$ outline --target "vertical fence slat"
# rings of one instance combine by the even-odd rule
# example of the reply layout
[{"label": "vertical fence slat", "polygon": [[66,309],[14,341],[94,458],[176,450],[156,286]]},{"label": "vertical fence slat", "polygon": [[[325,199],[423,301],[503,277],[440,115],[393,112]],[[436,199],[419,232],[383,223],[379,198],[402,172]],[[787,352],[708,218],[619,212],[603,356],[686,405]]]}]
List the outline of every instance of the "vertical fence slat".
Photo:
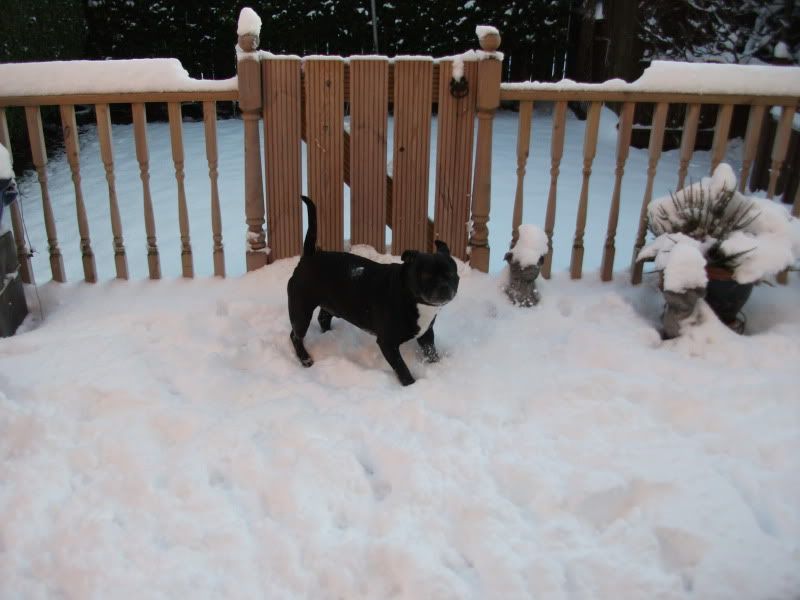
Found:
[{"label": "vertical fence slat", "polygon": [[427,217],[432,94],[432,62],[428,60],[400,60],[395,63],[394,76],[394,118],[392,236],[392,252],[397,255],[408,249],[427,250]]},{"label": "vertical fence slat", "polygon": [[792,129],[793,118],[795,113],[795,106],[783,106],[781,116],[777,127],[772,150],[768,190],[768,196],[770,199],[774,197],[778,180],[788,148]]},{"label": "vertical fence slat", "polygon": [[188,216],[188,209],[185,190],[184,154],[182,134],[182,122],[181,103],[171,102],[168,105],[168,116],[169,120],[172,155],[174,165],[178,196],[178,210],[181,245],[182,277],[190,278],[194,276],[192,251],[190,239],[190,230]]},{"label": "vertical fence slat", "polygon": [[150,188],[149,155],[146,128],[146,114],[145,103],[133,103],[132,108],[136,157],[139,165],[140,179],[142,183],[143,195],[143,210],[146,236],[148,271],[150,279],[161,279],[161,274],[159,254],[157,244],[154,213]]},{"label": "vertical fence slat", "polygon": [[587,115],[583,151],[582,183],[576,220],[576,228],[571,259],[570,273],[572,279],[579,279],[582,275],[582,267],[584,255],[584,234],[587,218],[589,181],[592,171],[592,165],[596,152],[600,114],[602,106],[602,102],[592,102]]},{"label": "vertical fence slat", "polygon": [[[24,224],[22,218],[22,212],[20,206],[21,200],[18,200],[9,206],[12,226],[16,247],[17,257],[20,267],[20,274],[23,282],[29,284],[33,282],[33,273],[30,258],[30,253],[27,246]],[[0,107],[0,142],[8,151],[11,156],[12,153],[5,108]]]},{"label": "vertical fence slat", "polygon": [[78,227],[80,238],[80,248],[85,282],[96,283],[97,277],[95,259],[91,246],[89,228],[84,199],[82,191],[80,169],[80,160],[78,134],[74,105],[60,105],[60,113],[63,136],[67,159],[70,166],[72,180],[75,193],[76,211]]},{"label": "vertical fence slat", "polygon": [[328,59],[308,59],[304,64],[306,95],[306,132],[308,159],[308,185],[309,195],[316,204],[318,217],[318,243],[324,250],[342,250],[344,246],[343,215],[344,190],[343,137],[344,115],[344,64],[342,60]]},{"label": "vertical fence slat", "polygon": [[644,244],[647,228],[647,207],[652,198],[654,180],[658,162],[662,153],[664,133],[669,104],[661,102],[656,104],[653,116],[648,151],[648,166],[647,173],[648,177],[645,192],[643,197],[636,240],[634,246],[631,267],[631,282],[637,285],[641,280],[643,266],[641,262],[637,262],[636,257]]},{"label": "vertical fence slat", "polygon": [[447,242],[453,256],[463,260],[467,260],[468,228],[470,213],[473,136],[474,132],[474,113],[478,65],[476,61],[463,63],[463,76],[468,86],[468,94],[462,98],[455,98],[449,91],[453,62],[443,60],[440,64],[438,116],[435,205],[434,220],[434,238]]},{"label": "vertical fence slat", "polygon": [[516,185],[515,200],[512,219],[512,242],[515,243],[518,239],[518,231],[519,227],[522,223],[524,196],[523,192],[527,161],[529,156],[532,118],[532,114],[534,103],[531,101],[522,101],[519,106],[517,144],[516,150],[517,166],[516,172],[517,180]]},{"label": "vertical fence slat", "polygon": [[608,224],[601,266],[601,280],[610,281],[613,276],[613,270],[615,255],[615,239],[619,216],[622,179],[624,175],[624,168],[629,152],[631,139],[635,102],[625,102],[620,113],[616,152],[615,180],[609,212]]},{"label": "vertical fence slat", "polygon": [[548,249],[541,272],[542,276],[549,279],[551,275],[553,248],[553,238],[555,222],[557,199],[557,183],[560,170],[560,164],[563,152],[566,122],[566,111],[567,105],[566,101],[559,101],[554,105],[551,145],[551,156],[550,183],[544,228],[548,239]]},{"label": "vertical fence slat", "polygon": [[681,137],[680,154],[680,163],[678,177],[678,184],[676,189],[683,189],[685,180],[688,170],[688,166],[694,151],[701,107],[700,103],[692,103],[687,105],[687,109]]},{"label": "vertical fence slat", "polygon": [[224,249],[222,239],[222,233],[221,214],[218,185],[218,155],[216,101],[203,101],[204,136],[210,183],[211,198],[210,202],[212,233],[212,247],[214,271],[214,276],[225,277]]},{"label": "vertical fence slat", "polygon": [[749,113],[747,127],[744,144],[743,155],[742,168],[739,179],[739,191],[744,193],[747,188],[747,182],[749,177],[752,164],[756,154],[760,138],[766,107],[763,105],[751,105]]},{"label": "vertical fence slat", "polygon": [[723,161],[727,147],[731,121],[734,107],[732,104],[724,104],[719,106],[712,145],[712,150],[711,173],[713,173],[714,169]]},{"label": "vertical fence slat", "polygon": [[[262,61],[264,133],[265,178],[267,195],[267,226],[271,260],[300,255],[302,248],[302,204],[300,200],[302,189],[302,165],[301,63],[299,58],[283,58],[277,59],[272,58]],[[312,194],[312,200],[318,201]]]},{"label": "vertical fence slat", "polygon": [[101,159],[104,166],[108,189],[111,224],[113,239],[114,258],[117,278],[128,279],[128,269],[123,237],[121,219],[117,197],[115,179],[110,115],[109,104],[97,104],[95,108],[98,135],[100,143]]},{"label": "vertical fence slat", "polygon": [[37,172],[41,193],[51,270],[53,280],[60,282],[66,282],[62,255],[58,243],[56,225],[49,194],[48,182],[46,170],[47,160],[40,110],[38,106],[25,107],[29,139],[33,162]]},{"label": "vertical fence slat", "polygon": [[351,244],[369,244],[379,252],[385,252],[387,146],[388,108],[388,61],[353,58],[350,63],[350,142],[351,236]]}]

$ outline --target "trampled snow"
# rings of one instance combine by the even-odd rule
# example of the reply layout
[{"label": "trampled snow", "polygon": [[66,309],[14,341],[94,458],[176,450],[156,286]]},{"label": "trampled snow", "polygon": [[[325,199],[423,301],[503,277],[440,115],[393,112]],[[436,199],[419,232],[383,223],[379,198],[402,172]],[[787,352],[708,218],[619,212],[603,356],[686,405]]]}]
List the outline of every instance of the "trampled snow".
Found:
[{"label": "trampled snow", "polygon": [[[181,280],[175,181],[166,123],[149,123],[151,181],[164,281],[114,281],[107,187],[93,126],[81,135],[81,173],[101,283],[83,284],[70,167],[57,155],[48,164],[49,185],[70,284],[51,284],[38,186],[30,172],[20,178],[25,219],[33,240],[42,314],[35,289],[27,288],[32,314],[16,337],[0,340],[0,589],[18,597],[141,597],[143,592],[164,597],[377,598],[794,598],[800,589],[800,374],[800,282],[793,273],[788,286],[757,286],[746,307],[748,336],[735,336],[701,306],[704,322],[676,340],[661,342],[658,330],[662,302],[655,274],[646,272],[643,286],[627,284],[627,268],[646,181],[647,152],[632,148],[623,182],[615,283],[597,282],[614,174],[615,115],[603,110],[589,193],[584,280],[570,282],[567,273],[580,193],[584,124],[569,116],[559,184],[552,281],[538,281],[542,302],[532,310],[512,307],[502,291],[502,258],[510,238],[516,176],[516,114],[500,111],[495,121],[491,219],[492,273],[487,276],[462,267],[459,293],[436,317],[436,340],[443,360],[424,364],[413,341],[401,349],[418,383],[402,389],[370,336],[339,320],[323,335],[314,321],[306,342],[317,363],[308,370],[298,364],[289,340],[285,288],[296,258],[245,275],[241,121],[219,121],[220,187],[228,279],[211,279],[210,195],[201,124],[185,122],[186,181],[197,280]],[[141,188],[130,126],[113,125],[117,189],[132,278],[147,276]],[[542,224],[548,195],[550,114],[537,106],[525,184],[524,223]],[[675,189],[678,155],[665,151],[656,171],[655,194]],[[708,152],[696,152],[689,169],[694,180],[709,171]],[[742,144],[733,140],[726,159],[738,170]]]}]

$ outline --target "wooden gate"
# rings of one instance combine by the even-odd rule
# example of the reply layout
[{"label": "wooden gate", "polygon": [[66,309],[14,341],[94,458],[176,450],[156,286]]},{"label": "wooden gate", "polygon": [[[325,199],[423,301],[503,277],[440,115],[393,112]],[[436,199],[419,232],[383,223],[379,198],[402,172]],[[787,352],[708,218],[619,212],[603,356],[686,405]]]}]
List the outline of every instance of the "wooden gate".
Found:
[{"label": "wooden gate", "polygon": [[[302,247],[302,150],[305,141],[307,189],[318,209],[318,245],[327,250],[344,250],[344,185],[350,188],[350,244],[369,244],[381,253],[387,250],[385,227],[392,228],[391,252],[398,255],[407,249],[431,251],[435,238],[447,242],[453,255],[487,271],[492,116],[499,103],[501,55],[496,52],[500,36],[482,34],[480,51],[439,59],[427,57],[381,57],[277,56],[257,51],[257,35],[239,36],[238,89],[245,127],[245,189],[248,230],[248,271],[275,260],[300,254]],[[432,119],[435,115],[437,126],[432,218],[429,212]],[[388,143],[390,125],[393,133],[391,148]],[[477,143],[475,133],[476,116],[478,124]]]}]

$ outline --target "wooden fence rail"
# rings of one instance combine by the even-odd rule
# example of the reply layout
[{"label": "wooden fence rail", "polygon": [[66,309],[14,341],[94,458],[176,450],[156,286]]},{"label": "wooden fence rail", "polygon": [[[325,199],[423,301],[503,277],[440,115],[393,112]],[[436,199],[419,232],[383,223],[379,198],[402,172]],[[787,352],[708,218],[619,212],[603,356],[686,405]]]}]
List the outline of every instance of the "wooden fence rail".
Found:
[{"label": "wooden fence rail", "polygon": [[[300,253],[302,245],[303,150],[307,155],[306,184],[319,212],[319,244],[326,249],[346,248],[344,188],[350,186],[350,244],[369,244],[382,253],[386,248],[385,226],[391,227],[394,254],[409,248],[430,250],[435,238],[446,240],[454,255],[483,271],[488,270],[494,115],[499,107],[519,109],[516,148],[516,188],[509,238],[515,241],[522,222],[534,107],[551,104],[549,175],[539,175],[547,184],[543,226],[549,242],[542,273],[551,277],[554,254],[568,251],[554,246],[555,223],[565,208],[576,209],[574,233],[570,237],[569,261],[571,278],[582,278],[587,250],[602,256],[600,278],[610,281],[614,271],[621,200],[637,105],[653,105],[646,174],[637,229],[631,253],[635,256],[646,240],[646,205],[653,198],[670,106],[685,105],[676,187],[683,187],[694,152],[701,113],[707,105],[717,106],[711,154],[711,170],[725,158],[736,105],[750,107],[742,149],[740,189],[744,191],[759,149],[763,123],[771,106],[782,109],[770,155],[769,197],[773,197],[785,159],[799,97],[785,94],[703,94],[686,91],[657,92],[634,88],[606,89],[501,84],[500,37],[490,32],[480,37],[480,52],[434,60],[428,57],[312,57],[274,56],[258,50],[258,35],[252,32],[238,37],[238,79],[164,91],[99,92],[95,90],[38,95],[27,90],[6,95],[0,85],[0,142],[10,148],[6,108],[23,108],[30,149],[38,178],[51,278],[66,281],[62,248],[47,176],[47,155],[42,127],[42,107],[58,106],[65,152],[71,175],[84,281],[98,281],[96,237],[88,221],[75,107],[88,105],[94,108],[101,161],[104,169],[116,278],[128,279],[129,250],[144,241],[149,278],[160,279],[164,260],[163,239],[179,239],[181,274],[193,278],[198,247],[193,243],[189,217],[201,202],[187,193],[187,156],[184,148],[183,103],[201,105],[210,196],[203,201],[210,215],[213,275],[226,276],[226,256],[222,235],[223,201],[220,196],[216,106],[223,102],[237,102],[243,124],[245,263],[248,271]],[[110,108],[118,103],[130,106],[145,240],[131,240],[121,217]],[[157,230],[146,105],[165,106],[169,124],[171,166],[177,200],[177,231]],[[610,106],[618,115],[614,173],[606,231],[601,248],[587,248],[588,207],[598,200],[592,186],[602,109]],[[560,186],[569,104],[580,103],[587,107],[580,163],[580,193],[566,198],[565,185]],[[10,207],[23,281],[34,279],[19,206]],[[641,265],[631,261],[631,282],[641,279]],[[435,149],[430,139],[434,114],[438,126]],[[435,170],[434,189],[428,189],[431,164]],[[495,221],[490,227],[508,227]],[[794,214],[800,210],[794,197]]]}]

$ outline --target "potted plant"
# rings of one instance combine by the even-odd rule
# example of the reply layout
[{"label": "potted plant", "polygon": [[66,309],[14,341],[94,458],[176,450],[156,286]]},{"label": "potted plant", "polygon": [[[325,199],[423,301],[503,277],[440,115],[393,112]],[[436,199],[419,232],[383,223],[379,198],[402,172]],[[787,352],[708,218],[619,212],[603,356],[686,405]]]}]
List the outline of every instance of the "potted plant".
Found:
[{"label": "potted plant", "polygon": [[783,206],[770,200],[747,196],[736,190],[736,177],[730,165],[722,162],[714,171],[713,175],[650,203],[647,210],[648,228],[655,238],[638,253],[637,260],[652,260],[662,275],[662,289],[672,294],[684,294],[704,289],[705,300],[720,320],[739,332],[743,331],[744,323],[739,314],[750,295],[754,285],[786,269],[800,256],[800,228],[798,220],[792,217]]}]

